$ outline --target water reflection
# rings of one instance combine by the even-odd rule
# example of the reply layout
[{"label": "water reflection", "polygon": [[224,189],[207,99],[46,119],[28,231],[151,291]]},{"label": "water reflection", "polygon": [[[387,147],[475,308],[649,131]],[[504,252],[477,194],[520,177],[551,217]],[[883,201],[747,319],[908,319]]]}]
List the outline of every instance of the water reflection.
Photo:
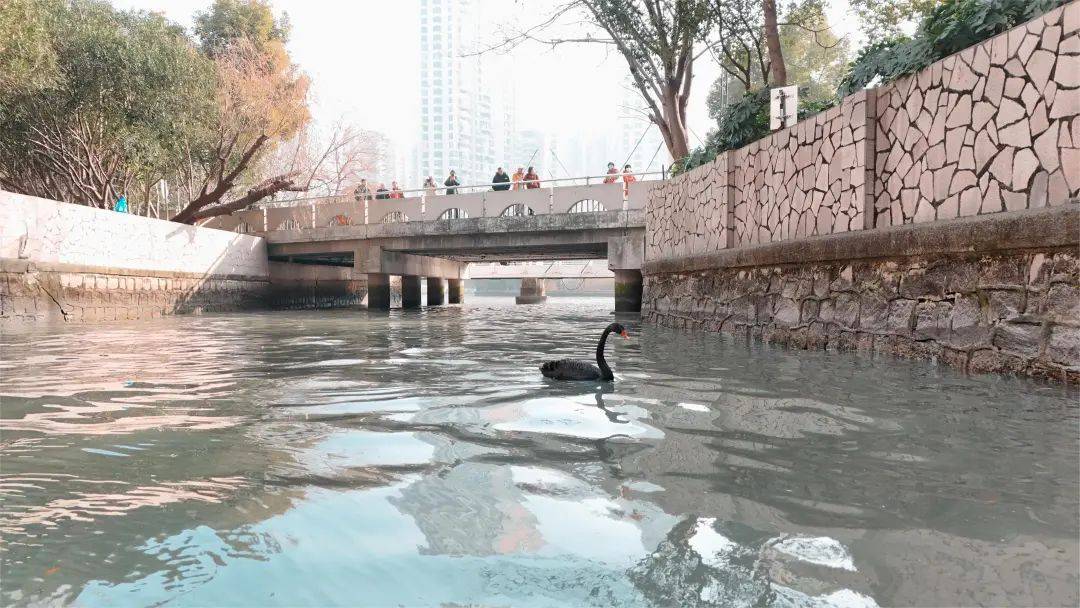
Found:
[{"label": "water reflection", "polygon": [[565,385],[541,379],[535,368],[541,360],[584,353],[610,318],[607,300],[554,300],[546,307],[517,308],[502,300],[477,300],[466,306],[369,316],[364,310],[181,318],[4,334],[0,392],[0,525],[4,604],[356,605],[833,606],[1005,604],[1074,605],[1079,601],[1077,396],[1062,388],[986,377],[967,378],[921,363],[874,360],[854,355],[790,351],[646,327],[630,327],[635,340],[615,343],[610,352],[618,383]]}]

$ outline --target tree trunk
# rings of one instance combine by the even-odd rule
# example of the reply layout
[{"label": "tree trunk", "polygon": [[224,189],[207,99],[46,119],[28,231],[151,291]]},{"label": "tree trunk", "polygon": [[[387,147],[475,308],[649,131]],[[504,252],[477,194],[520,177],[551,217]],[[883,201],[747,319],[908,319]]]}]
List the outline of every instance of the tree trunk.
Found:
[{"label": "tree trunk", "polygon": [[777,14],[775,0],[763,0],[765,35],[770,60],[771,86],[776,87],[787,86],[787,76],[785,63],[779,35]]},{"label": "tree trunk", "polygon": [[664,142],[673,159],[677,160],[686,157],[690,152],[690,141],[686,129],[686,117],[679,111],[678,92],[665,95],[661,102],[663,109],[663,124],[658,124],[661,133],[664,137]]}]

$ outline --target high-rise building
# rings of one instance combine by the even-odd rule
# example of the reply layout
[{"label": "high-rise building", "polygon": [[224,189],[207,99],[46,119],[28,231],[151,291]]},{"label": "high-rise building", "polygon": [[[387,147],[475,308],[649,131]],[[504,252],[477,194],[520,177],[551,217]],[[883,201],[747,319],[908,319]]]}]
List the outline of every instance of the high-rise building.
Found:
[{"label": "high-rise building", "polygon": [[487,183],[499,161],[495,156],[504,136],[494,131],[495,112],[505,113],[504,104],[496,104],[490,89],[484,79],[486,57],[468,55],[477,49],[481,31],[479,0],[420,0],[420,120],[418,140],[414,153],[417,176],[433,175],[440,184],[452,168],[462,183]]},{"label": "high-rise building", "polygon": [[629,163],[635,172],[659,172],[662,168],[671,164],[671,159],[658,126],[651,122],[644,113],[646,105],[637,92],[628,90],[624,98],[622,111],[623,117],[620,121],[620,133],[619,137],[621,156],[615,163]]}]

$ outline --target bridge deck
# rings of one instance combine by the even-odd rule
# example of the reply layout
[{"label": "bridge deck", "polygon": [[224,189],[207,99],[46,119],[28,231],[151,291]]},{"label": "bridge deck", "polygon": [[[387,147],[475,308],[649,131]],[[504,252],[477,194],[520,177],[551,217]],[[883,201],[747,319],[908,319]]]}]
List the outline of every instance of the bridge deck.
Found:
[{"label": "bridge deck", "polygon": [[454,219],[430,221],[319,227],[296,230],[278,230],[265,233],[271,258],[313,263],[351,265],[356,250],[362,247],[379,247],[383,250],[443,258],[463,262],[593,259],[607,258],[609,239],[644,235],[644,210],[633,210]]}]

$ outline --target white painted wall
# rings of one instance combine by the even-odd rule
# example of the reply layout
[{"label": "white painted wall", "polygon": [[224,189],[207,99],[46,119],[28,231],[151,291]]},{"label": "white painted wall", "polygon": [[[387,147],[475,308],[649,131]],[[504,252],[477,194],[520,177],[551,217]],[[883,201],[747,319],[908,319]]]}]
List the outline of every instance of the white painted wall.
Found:
[{"label": "white painted wall", "polygon": [[268,277],[267,248],[263,238],[208,228],[197,227],[0,191],[0,258],[27,260],[40,263],[59,263],[124,269],[197,273],[207,275],[243,275],[257,277]]}]

